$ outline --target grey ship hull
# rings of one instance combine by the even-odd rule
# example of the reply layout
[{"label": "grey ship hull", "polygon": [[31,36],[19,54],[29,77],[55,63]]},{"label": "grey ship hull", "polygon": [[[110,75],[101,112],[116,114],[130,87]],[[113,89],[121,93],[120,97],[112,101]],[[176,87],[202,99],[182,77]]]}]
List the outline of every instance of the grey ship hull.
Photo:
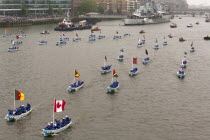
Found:
[{"label": "grey ship hull", "polygon": [[161,23],[170,22],[171,16],[172,15],[163,15],[162,18],[155,18],[149,19],[151,18],[137,19],[127,19],[129,18],[125,19],[124,20],[124,25],[139,25],[154,24]]}]

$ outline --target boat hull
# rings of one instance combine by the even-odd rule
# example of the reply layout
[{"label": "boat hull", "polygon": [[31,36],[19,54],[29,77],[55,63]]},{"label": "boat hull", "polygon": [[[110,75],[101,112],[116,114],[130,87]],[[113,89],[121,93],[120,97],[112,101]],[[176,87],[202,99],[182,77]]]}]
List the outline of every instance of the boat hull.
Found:
[{"label": "boat hull", "polygon": [[177,72],[178,79],[179,78],[185,78],[185,73],[183,74],[179,74],[179,72]]},{"label": "boat hull", "polygon": [[90,24],[89,26],[77,27],[55,27],[54,30],[57,31],[68,31],[81,30],[91,29],[92,27]]},{"label": "boat hull", "polygon": [[20,115],[11,116],[7,114],[5,117],[6,120],[8,121],[12,121],[17,120],[30,114],[32,110],[31,108],[30,110],[25,113],[23,113]]},{"label": "boat hull", "polygon": [[68,91],[71,92],[77,91],[83,87],[84,83],[80,86],[75,88],[75,87],[68,86],[70,87],[68,87]]},{"label": "boat hull", "polygon": [[161,23],[170,22],[171,16],[172,15],[163,15],[162,18],[157,18],[151,19],[147,18],[141,19],[126,19],[128,18],[124,19],[124,25],[141,25],[152,24],[156,24]]},{"label": "boat hull", "polygon": [[72,120],[69,124],[61,128],[53,130],[44,130],[43,128],[42,133],[44,136],[51,136],[55,134],[59,133],[65,130],[70,126],[71,126],[72,122]]},{"label": "boat hull", "polygon": [[113,88],[109,86],[107,88],[107,92],[110,93],[114,93],[118,91],[119,87],[119,84],[118,87],[114,88]]},{"label": "boat hull", "polygon": [[105,74],[111,72],[111,69],[107,70],[101,70],[101,74]]},{"label": "boat hull", "polygon": [[137,75],[138,71],[134,72],[129,72],[129,76],[132,77]]}]

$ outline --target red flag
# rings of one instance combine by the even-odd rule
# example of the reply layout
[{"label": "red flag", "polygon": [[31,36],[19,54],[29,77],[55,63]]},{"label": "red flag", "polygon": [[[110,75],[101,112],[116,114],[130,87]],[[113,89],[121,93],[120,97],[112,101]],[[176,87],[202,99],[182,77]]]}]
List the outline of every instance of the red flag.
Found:
[{"label": "red flag", "polygon": [[105,60],[107,63],[107,59],[105,55]]},{"label": "red flag", "polygon": [[54,112],[60,112],[64,111],[64,107],[66,103],[64,100],[54,100]]},{"label": "red flag", "polygon": [[65,36],[64,32],[62,35]]},{"label": "red flag", "polygon": [[78,36],[78,34],[76,33],[77,38]]},{"label": "red flag", "polygon": [[19,36],[17,34],[16,39],[19,39]]},{"label": "red flag", "polygon": [[133,58],[133,64],[137,64],[137,58]]}]

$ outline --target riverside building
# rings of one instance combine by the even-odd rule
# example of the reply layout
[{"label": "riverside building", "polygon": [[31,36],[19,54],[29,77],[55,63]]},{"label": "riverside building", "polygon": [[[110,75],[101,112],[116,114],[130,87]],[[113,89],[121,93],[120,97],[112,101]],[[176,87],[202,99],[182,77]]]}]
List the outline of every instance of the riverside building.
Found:
[{"label": "riverside building", "polygon": [[49,6],[52,6],[53,10],[57,11],[60,7],[62,9],[64,13],[68,12],[71,8],[71,0],[0,0],[0,15],[18,15],[19,11],[21,11],[22,7],[24,6],[28,9],[29,13],[29,15],[35,15],[33,16],[43,15],[47,15],[49,8]]}]

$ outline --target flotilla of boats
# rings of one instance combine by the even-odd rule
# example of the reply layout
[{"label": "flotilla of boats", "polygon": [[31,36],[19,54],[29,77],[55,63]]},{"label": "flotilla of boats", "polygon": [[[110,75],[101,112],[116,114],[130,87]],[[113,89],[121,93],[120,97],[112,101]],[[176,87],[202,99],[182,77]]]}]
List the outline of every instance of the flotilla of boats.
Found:
[{"label": "flotilla of boats", "polygon": [[[42,129],[42,134],[45,136],[51,136],[55,135],[60,132],[64,131],[66,129],[71,126],[72,122],[71,120],[72,119],[67,116],[63,119],[59,120],[54,119],[54,112],[60,112],[64,111],[64,107],[66,103],[64,100],[58,100],[54,99],[54,104],[53,121],[46,126],[46,127]],[[14,97],[14,110],[10,109],[9,108],[8,113],[5,117],[6,121],[11,121],[18,120],[30,114],[32,110],[31,106],[28,102],[25,108],[24,105],[23,105],[15,109],[15,100],[24,100],[25,98],[24,94],[19,91],[15,90]],[[118,80],[117,81],[118,74],[117,74],[115,69],[112,69],[112,65],[107,65],[107,58],[105,55],[104,62],[104,66],[101,67],[101,74],[106,74],[112,71],[112,76],[111,83],[107,88],[107,92],[110,93],[114,93],[118,91],[119,89],[120,84]],[[74,70],[74,79],[72,83],[68,86],[67,91],[70,92],[75,92],[82,88],[84,85],[84,81],[82,80],[77,80],[75,79],[80,77],[80,75],[75,68]],[[181,65],[180,63],[181,68],[177,73],[177,77],[181,78],[185,78],[185,73],[183,69],[187,67],[187,62],[186,58],[187,52],[184,52],[184,57],[182,60]],[[132,59],[132,67],[130,71],[129,72],[129,76],[132,77],[137,75],[138,73],[138,67],[133,65],[137,65],[137,62],[138,58],[136,57]],[[66,45],[67,41],[71,40],[69,39],[71,38],[65,37],[65,34],[61,34],[63,35],[59,36],[59,41],[55,44],[59,46],[62,45]],[[145,49],[145,56],[142,62],[142,64],[146,65],[150,60],[147,49]],[[123,47],[120,51],[121,53],[118,57],[117,59],[121,62],[125,59],[123,54],[124,50]],[[142,47],[145,43],[145,36],[143,36],[143,40],[139,39],[138,42],[137,47]],[[91,33],[91,35],[89,35],[89,41],[96,41],[96,35],[95,35]],[[13,41],[12,39],[11,44],[14,45],[21,45],[23,41]],[[16,35],[16,39],[22,38],[26,38],[26,34],[21,34],[24,32],[21,32],[20,35]],[[15,46],[13,46],[8,49],[9,52],[13,51],[17,51],[19,48]],[[81,39],[76,32],[76,36],[77,37],[73,38],[73,42],[80,41]],[[37,43],[41,45],[47,44],[47,41],[42,40]],[[192,42],[190,50],[190,52],[195,52],[195,47],[193,46],[193,42]],[[121,37],[117,32],[113,39],[121,39]],[[154,49],[159,49],[159,47],[157,39],[155,44]],[[168,45],[168,43],[165,37],[164,36],[164,40],[163,45]],[[100,35],[99,34],[98,39],[106,38],[104,37],[106,36]],[[127,33],[123,35],[124,37],[129,36],[131,35]],[[47,34],[50,32],[46,32],[44,30],[41,34]],[[179,41],[186,41],[182,38],[180,38]],[[170,33],[169,38],[173,37]],[[210,38],[210,35],[206,37]],[[4,33],[8,33],[8,31]],[[62,25],[64,24],[59,24]],[[68,27],[71,28],[73,27]]]}]

